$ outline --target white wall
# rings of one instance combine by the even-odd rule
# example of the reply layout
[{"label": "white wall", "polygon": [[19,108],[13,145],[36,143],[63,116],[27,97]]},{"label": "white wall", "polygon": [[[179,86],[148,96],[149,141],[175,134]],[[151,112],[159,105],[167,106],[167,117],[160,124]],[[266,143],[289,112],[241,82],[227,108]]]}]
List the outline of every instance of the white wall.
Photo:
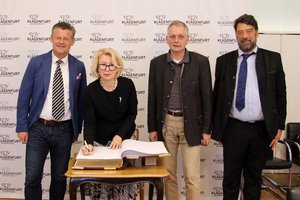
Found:
[{"label": "white wall", "polygon": [[299,24],[300,14],[299,10],[300,4],[300,0],[271,0],[273,1],[267,0],[247,0],[247,6],[248,12],[253,14],[257,19],[259,23],[259,28],[261,32],[268,33],[279,33],[283,34],[292,33],[300,33],[300,22]]}]

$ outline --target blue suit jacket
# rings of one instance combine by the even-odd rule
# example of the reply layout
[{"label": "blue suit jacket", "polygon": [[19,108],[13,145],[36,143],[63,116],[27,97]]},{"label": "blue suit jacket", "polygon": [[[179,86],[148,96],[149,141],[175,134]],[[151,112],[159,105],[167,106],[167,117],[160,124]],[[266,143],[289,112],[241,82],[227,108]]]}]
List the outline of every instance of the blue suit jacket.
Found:
[{"label": "blue suit jacket", "polygon": [[[16,132],[29,131],[30,127],[38,120],[44,104],[48,91],[50,79],[52,56],[52,51],[35,57],[31,59],[28,65],[23,78],[20,89],[19,94],[17,105],[17,121]],[[72,120],[73,134],[73,138],[76,139],[81,132],[82,127],[83,115],[83,91],[86,86],[86,73],[84,63],[69,54],[68,58],[69,72],[69,87],[71,116]]]}]

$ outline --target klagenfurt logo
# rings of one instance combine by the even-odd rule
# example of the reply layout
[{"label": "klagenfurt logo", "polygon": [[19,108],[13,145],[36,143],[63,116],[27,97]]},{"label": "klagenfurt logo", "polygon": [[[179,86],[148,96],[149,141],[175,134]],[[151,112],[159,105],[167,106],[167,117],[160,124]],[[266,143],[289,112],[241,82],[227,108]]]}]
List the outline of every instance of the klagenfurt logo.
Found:
[{"label": "klagenfurt logo", "polygon": [[10,167],[0,167],[0,176],[7,178],[12,178],[17,176],[21,176],[22,174],[22,172],[18,171],[16,171]]},{"label": "klagenfurt logo", "polygon": [[123,37],[121,39],[122,42],[126,43],[130,43],[134,44],[144,42],[146,41],[146,38],[144,37],[138,37],[134,35],[136,34],[132,33],[123,33]]},{"label": "klagenfurt logo", "polygon": [[0,144],[15,144],[20,143],[20,140],[16,138],[12,138],[12,135],[10,134],[0,134]]},{"label": "klagenfurt logo", "polygon": [[146,77],[145,76],[145,73],[138,73],[134,72],[134,69],[133,68],[129,68],[127,67],[123,69],[122,76],[133,79],[142,78]]},{"label": "klagenfurt logo", "polygon": [[213,175],[212,173],[212,178],[215,180],[223,180],[223,171],[221,170],[217,171],[214,171]]},{"label": "klagenfurt logo", "polygon": [[122,24],[126,25],[127,26],[137,26],[139,25],[146,24],[146,20],[135,19],[135,16],[133,15],[124,15],[123,17]]},{"label": "klagenfurt logo", "polygon": [[[20,74],[20,72],[18,71],[10,71],[8,67],[0,67],[0,77],[10,77],[19,76]],[[1,103],[0,105],[1,107]]]},{"label": "klagenfurt logo", "polygon": [[234,20],[231,20],[229,16],[220,16],[218,21],[217,24],[221,26],[232,26],[232,28],[234,24]]},{"label": "klagenfurt logo", "polygon": [[218,43],[223,44],[234,44],[236,41],[235,37],[234,37],[229,33],[221,33],[220,35],[219,33],[219,38],[217,40]]},{"label": "klagenfurt logo", "polygon": [[213,187],[211,193],[213,196],[222,196],[223,194],[223,192],[222,187]]},{"label": "klagenfurt logo", "polygon": [[123,51],[123,53],[122,58],[126,61],[136,61],[143,60],[147,57],[144,55],[135,55],[135,51],[133,50],[127,50]]},{"label": "klagenfurt logo", "polygon": [[32,58],[39,55],[41,52],[39,50],[35,49],[28,49],[27,52],[27,58],[31,59]]},{"label": "klagenfurt logo", "polygon": [[19,91],[19,89],[14,89],[10,88],[9,84],[0,84],[0,94],[12,94],[20,92]]},{"label": "klagenfurt logo", "polygon": [[0,192],[12,193],[17,192],[22,192],[23,188],[21,188],[13,187],[12,183],[11,183],[3,182],[5,183],[1,183],[0,188]]},{"label": "klagenfurt logo", "polygon": [[10,161],[20,160],[21,158],[21,156],[19,155],[11,155],[11,151],[0,151],[0,158],[1,160]]},{"label": "klagenfurt logo", "polygon": [[202,38],[201,39],[200,34],[196,33],[190,33],[189,36],[189,43],[195,43],[200,44],[205,43],[210,41],[210,38]]},{"label": "klagenfurt logo", "polygon": [[28,16],[27,23],[31,25],[42,25],[51,23],[51,20],[49,19],[40,19],[40,18],[39,14],[29,14]]},{"label": "klagenfurt logo", "polygon": [[0,109],[1,113],[3,111],[15,111],[16,109],[16,105],[12,105],[11,103],[13,102],[5,100],[0,100]]},{"label": "klagenfurt logo", "polygon": [[213,162],[216,164],[223,164],[223,154],[215,154],[214,159],[213,157]]},{"label": "klagenfurt logo", "polygon": [[62,19],[58,21],[61,22],[66,22],[72,24],[72,25],[77,24],[82,24],[82,20],[80,19],[72,19],[72,16],[70,15],[60,15],[60,19]]},{"label": "klagenfurt logo", "polygon": [[90,41],[94,43],[104,43],[113,42],[114,40],[114,38],[112,37],[104,37],[103,33],[97,32],[93,32],[95,33],[91,33]]},{"label": "klagenfurt logo", "polygon": [[15,122],[11,122],[11,119],[7,117],[1,117],[0,120],[0,128],[12,128],[16,127],[16,123]]},{"label": "klagenfurt logo", "polygon": [[168,19],[167,16],[168,15],[156,15],[155,17],[154,24],[159,25],[168,25],[170,24],[172,20]]},{"label": "klagenfurt logo", "polygon": [[18,19],[11,19],[10,20],[9,15],[6,14],[2,15],[4,14],[0,15],[0,25],[11,25],[20,23],[20,20]]},{"label": "klagenfurt logo", "polygon": [[40,33],[38,32],[29,32],[28,34],[29,36],[27,37],[27,41],[34,43],[39,43],[48,42],[50,40],[49,36],[40,36]]},{"label": "klagenfurt logo", "polygon": [[114,24],[114,20],[112,19],[106,19],[102,17],[104,16],[100,15],[92,15],[91,17],[90,24],[95,25],[105,25]]},{"label": "klagenfurt logo", "polygon": [[202,20],[198,19],[201,18],[197,15],[188,15],[188,19],[184,22],[187,24],[191,26],[198,26],[209,25],[210,23],[210,21],[208,20]]},{"label": "klagenfurt logo", "polygon": [[6,49],[0,49],[0,60],[11,60],[20,58],[20,55],[18,54],[10,54],[8,50]]},{"label": "klagenfurt logo", "polygon": [[20,40],[20,37],[14,36],[10,36],[9,33],[5,32],[0,32],[0,42],[3,43],[10,43],[15,42]]},{"label": "klagenfurt logo", "polygon": [[155,37],[154,37],[153,41],[157,43],[166,43],[166,38],[167,34],[165,33],[155,33]]}]

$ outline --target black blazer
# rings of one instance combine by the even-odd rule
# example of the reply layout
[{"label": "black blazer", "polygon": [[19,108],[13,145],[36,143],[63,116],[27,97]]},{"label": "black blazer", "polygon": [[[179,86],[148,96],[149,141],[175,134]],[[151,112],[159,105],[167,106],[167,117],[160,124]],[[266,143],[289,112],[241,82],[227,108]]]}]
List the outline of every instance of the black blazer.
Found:
[{"label": "black blazer", "polygon": [[[210,67],[208,58],[202,55],[192,52],[187,52],[189,55],[189,63],[186,63],[184,69],[181,79],[182,91],[182,106],[184,114],[184,130],[186,139],[189,145],[193,146],[201,144],[202,132],[211,133],[211,122],[212,100],[212,88]],[[151,60],[149,77],[148,100],[148,132],[157,131],[159,140],[163,140],[162,131],[166,112],[168,107],[169,97],[171,92],[174,75],[174,70],[172,70],[172,66],[167,61],[167,54],[164,54]]]},{"label": "black blazer", "polygon": [[[262,110],[266,126],[269,134],[271,138],[274,138],[278,129],[284,130],[286,117],[286,90],[285,75],[284,73],[280,54],[278,53],[259,48],[258,49],[256,59],[256,68],[258,80],[259,91]],[[225,130],[233,100],[236,78],[238,51],[235,50],[217,58],[215,74],[215,81],[213,95],[213,127],[212,138],[218,141],[221,140]]]}]

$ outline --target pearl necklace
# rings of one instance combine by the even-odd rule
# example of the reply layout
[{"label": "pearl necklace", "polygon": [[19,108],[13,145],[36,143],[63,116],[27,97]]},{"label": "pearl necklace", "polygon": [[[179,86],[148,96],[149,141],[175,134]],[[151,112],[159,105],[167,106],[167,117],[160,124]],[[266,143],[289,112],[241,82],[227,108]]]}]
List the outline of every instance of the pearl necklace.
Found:
[{"label": "pearl necklace", "polygon": [[111,92],[115,90],[117,85],[117,79],[115,79],[111,87],[110,85],[109,87],[104,85],[102,79],[100,79],[100,84],[104,90],[109,91],[107,92]]}]

